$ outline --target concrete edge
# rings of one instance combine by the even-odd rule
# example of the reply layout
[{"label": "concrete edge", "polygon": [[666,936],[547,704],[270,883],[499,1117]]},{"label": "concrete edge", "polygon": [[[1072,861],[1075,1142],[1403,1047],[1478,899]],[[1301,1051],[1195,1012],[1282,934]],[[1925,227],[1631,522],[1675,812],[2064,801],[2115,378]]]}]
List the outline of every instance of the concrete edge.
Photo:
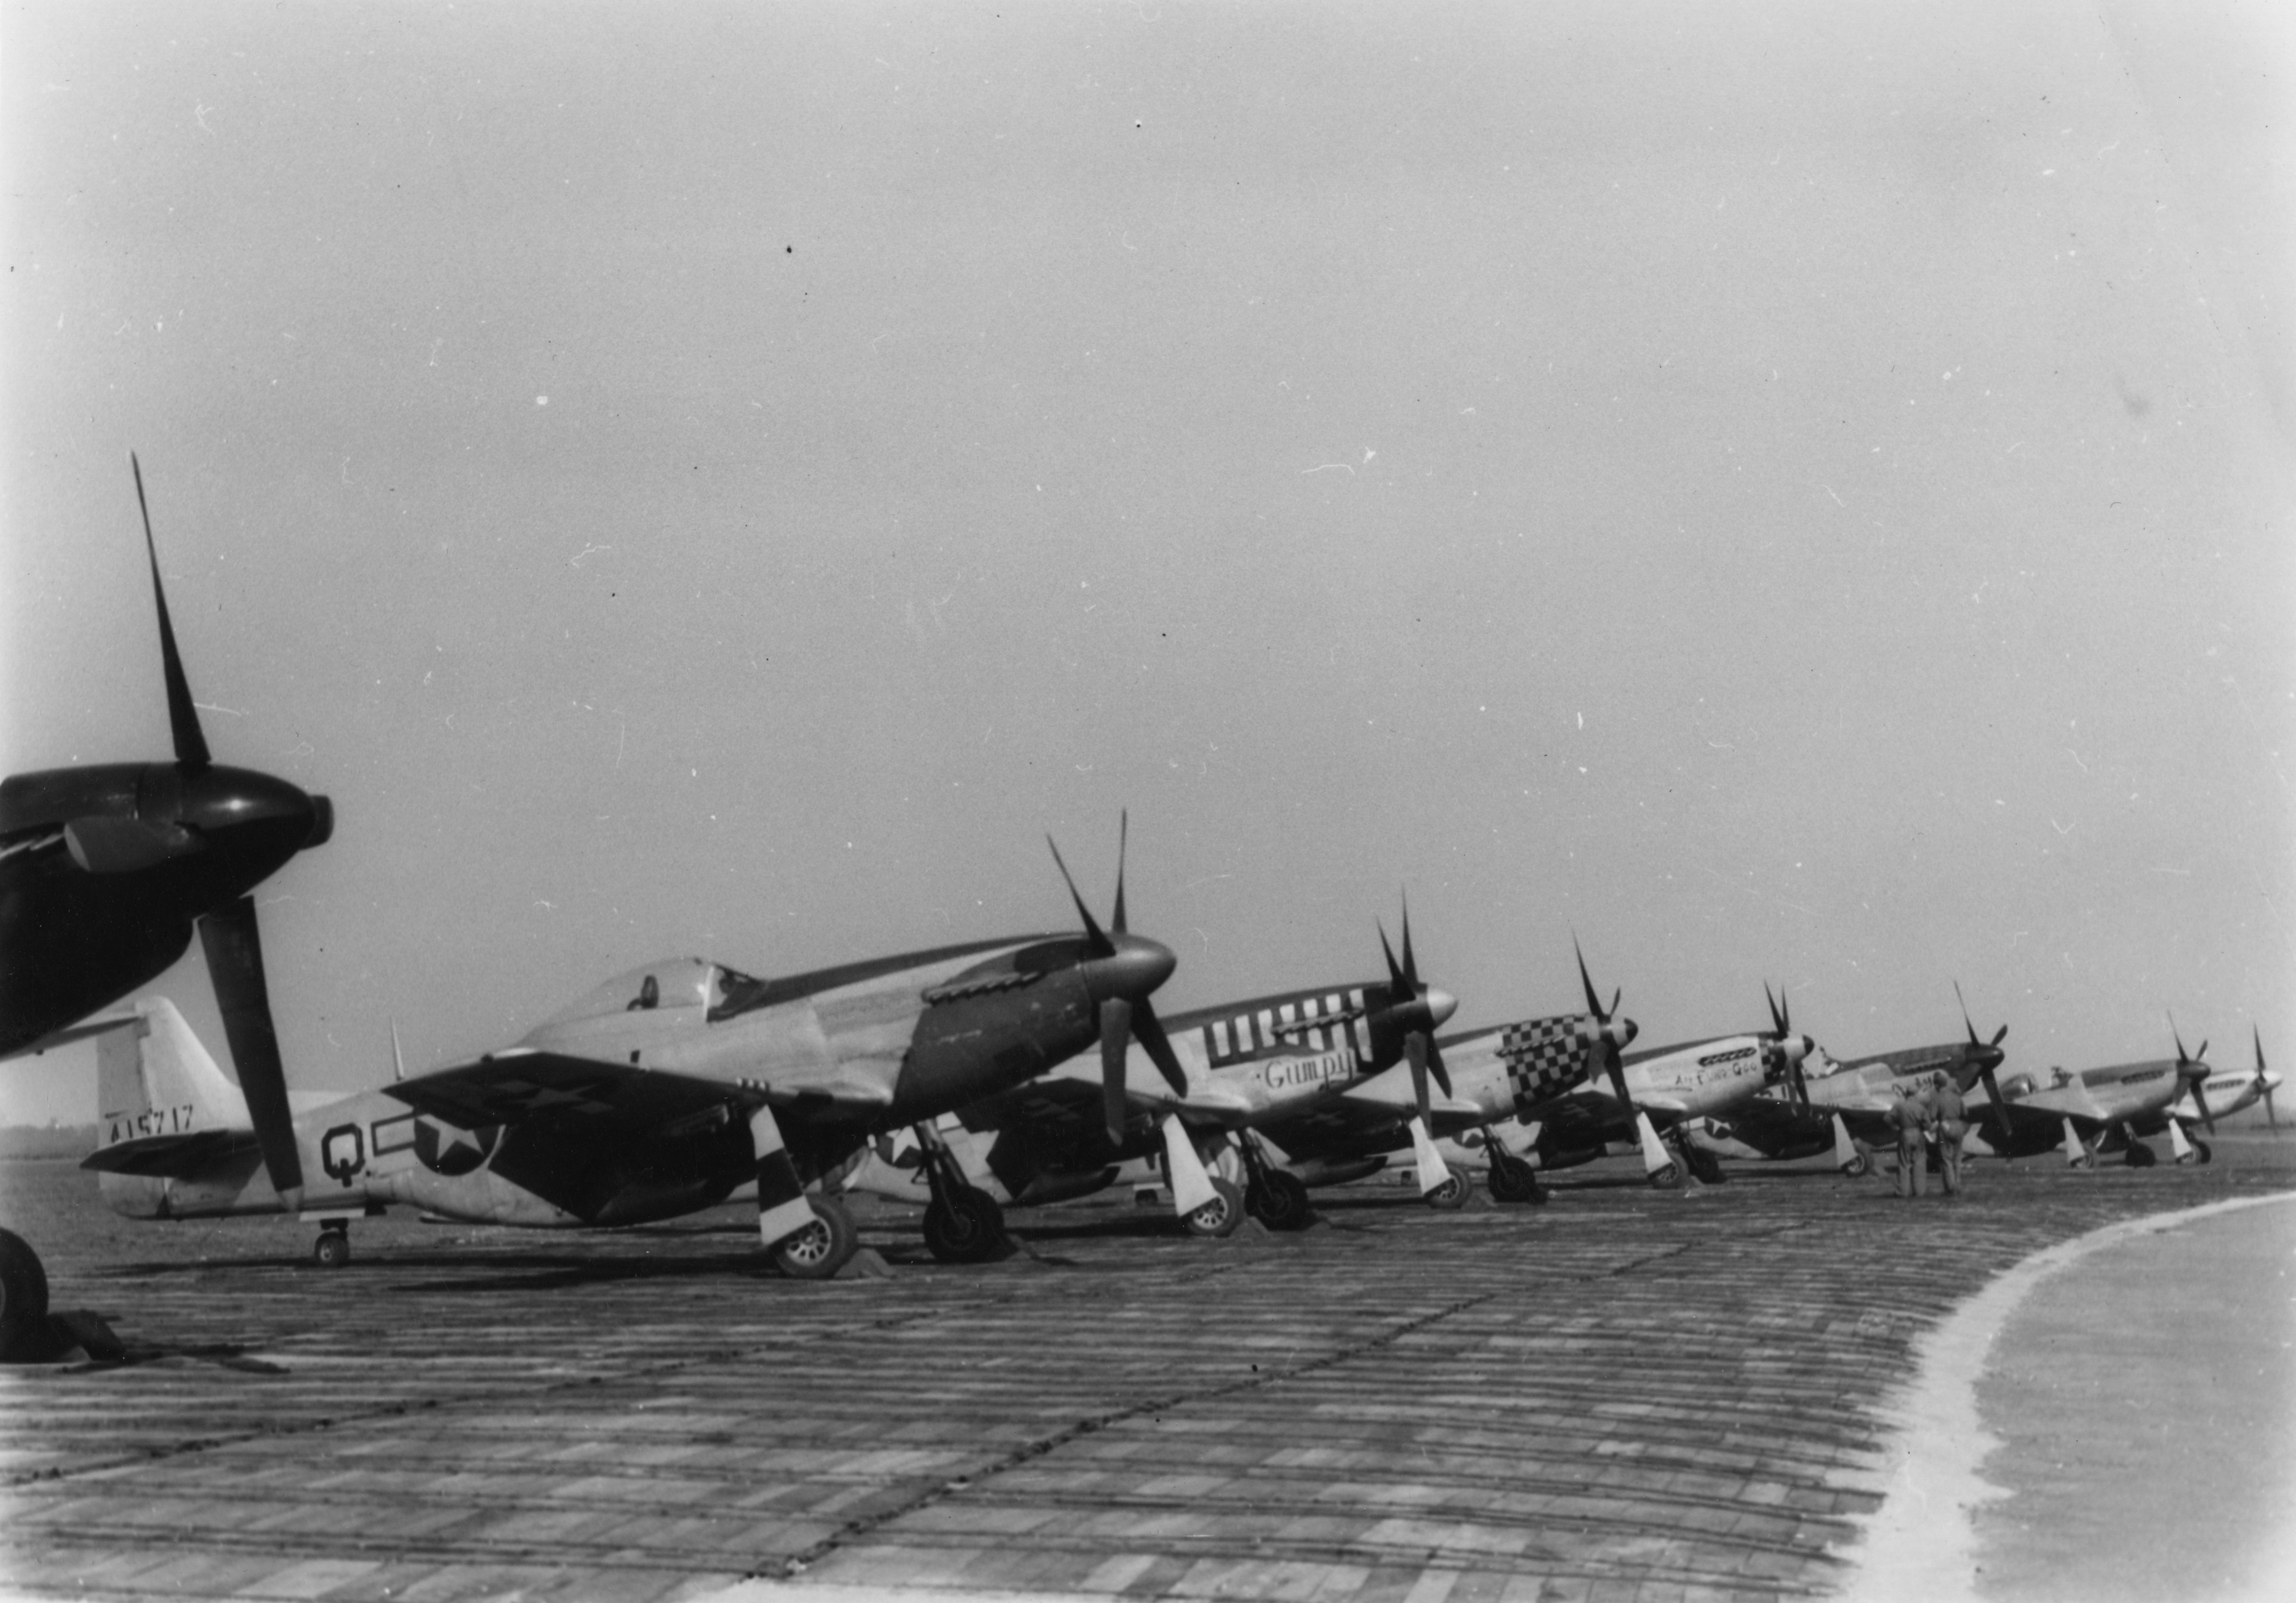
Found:
[{"label": "concrete edge", "polygon": [[1993,1343],[2026,1296],[2046,1278],[2127,1238],[2170,1230],[2208,1217],[2267,1204],[2296,1203],[2296,1191],[2282,1191],[2117,1221],[2030,1255],[2002,1272],[1915,1343],[1915,1379],[1885,1410],[1894,1427],[1886,1449],[1888,1478],[1883,1506],[1866,1520],[1859,1540],[1839,1552],[1853,1567],[1842,1591],[1866,1603],[1922,1603],[1977,1595],[1975,1508],[2011,1494],[1982,1478],[1982,1466],[2002,1442],[1983,1428],[1976,1391]]}]

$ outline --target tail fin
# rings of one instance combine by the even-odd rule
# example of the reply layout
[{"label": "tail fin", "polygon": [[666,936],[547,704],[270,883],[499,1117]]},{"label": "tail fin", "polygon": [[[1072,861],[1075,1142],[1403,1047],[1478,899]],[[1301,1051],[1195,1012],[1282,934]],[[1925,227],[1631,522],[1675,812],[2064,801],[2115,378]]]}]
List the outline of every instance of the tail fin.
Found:
[{"label": "tail fin", "polygon": [[244,1097],[222,1072],[170,1001],[155,997],[138,1003],[136,1015],[98,1037],[99,1147],[83,1166],[108,1172],[154,1176],[189,1175],[212,1160],[253,1144],[253,1127]]}]

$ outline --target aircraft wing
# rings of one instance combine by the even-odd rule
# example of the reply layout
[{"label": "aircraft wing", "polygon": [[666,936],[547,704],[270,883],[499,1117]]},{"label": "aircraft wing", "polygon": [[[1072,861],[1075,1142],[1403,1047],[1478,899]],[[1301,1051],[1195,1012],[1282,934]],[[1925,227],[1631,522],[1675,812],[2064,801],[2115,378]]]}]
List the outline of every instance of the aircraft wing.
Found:
[{"label": "aircraft wing", "polygon": [[840,1080],[788,1089],[741,1083],[540,1050],[512,1048],[468,1064],[401,1081],[382,1088],[389,1095],[446,1123],[467,1130],[538,1123],[636,1131],[670,1122],[731,1102],[816,1116],[871,1112],[890,1103],[890,1086],[870,1080]]}]

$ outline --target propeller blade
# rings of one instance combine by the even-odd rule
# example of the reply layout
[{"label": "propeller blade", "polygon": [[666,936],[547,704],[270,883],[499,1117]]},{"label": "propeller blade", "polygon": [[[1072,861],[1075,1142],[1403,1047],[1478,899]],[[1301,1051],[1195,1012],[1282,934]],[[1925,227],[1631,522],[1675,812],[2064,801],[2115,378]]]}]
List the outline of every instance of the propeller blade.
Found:
[{"label": "propeller blade", "polygon": [[1122,1146],[1127,1113],[1126,1089],[1126,1060],[1132,1032],[1131,1005],[1122,998],[1109,998],[1100,1004],[1099,1015],[1103,1070],[1103,1107],[1106,1130],[1111,1145]]},{"label": "propeller blade", "polygon": [[1997,1130],[2001,1139],[2001,1155],[2005,1158],[2011,1155],[2012,1138],[2004,1100],[1992,1066],[1980,1067],[1980,1079],[1987,1090],[1989,1106],[1994,1113]]},{"label": "propeller blade", "polygon": [[2172,1040],[2176,1044],[2179,1065],[2192,1060],[2182,1045],[2180,1037],[2173,1023],[2173,1014],[2166,1015],[2172,1028]]},{"label": "propeller blade", "polygon": [[1811,1104],[1801,1058],[1789,1055],[1788,1059],[1790,1082],[1796,1099],[1804,1109],[1809,1108]]},{"label": "propeller blade", "polygon": [[1095,957],[1112,956],[1115,950],[1112,941],[1098,925],[1078,892],[1052,836],[1048,833],[1047,841],[1086,932],[1088,950]]},{"label": "propeller blade", "polygon": [[1787,1023],[1785,1018],[1782,1015],[1778,1002],[1772,994],[1770,988],[1765,981],[1765,994],[1774,1028],[1774,1032],[1782,1037],[1787,1033]]},{"label": "propeller blade", "polygon": [[1413,997],[1417,997],[1420,993],[1409,920],[1406,893],[1402,900],[1402,940],[1403,943],[1402,973],[1405,984]]},{"label": "propeller blade", "polygon": [[1127,847],[1128,841],[1128,809],[1119,811],[1119,859],[1118,881],[1111,929],[1112,933],[1120,935],[1127,933],[1125,891],[1125,866]]},{"label": "propeller blade", "polygon": [[300,1211],[303,1174],[267,992],[253,898],[244,897],[198,920],[203,949],[224,1019],[226,1038],[258,1139],[266,1173],[289,1213]]},{"label": "propeller blade", "polygon": [[[1970,1018],[1967,1007],[1956,978],[1952,982],[1964,1015],[1965,1031],[1972,1045],[1980,1045],[1980,1039]],[[2005,1023],[2002,1033],[2005,1033],[2006,1027]]]},{"label": "propeller blade", "polygon": [[1601,1023],[1607,1023],[1609,1015],[1603,1011],[1591,980],[1579,944],[1574,935],[1574,952],[1577,956],[1585,997],[1589,1012]]},{"label": "propeller blade", "polygon": [[1406,1038],[1405,1048],[1410,1068],[1418,1116],[1423,1124],[1429,1121],[1431,1110],[1426,1054],[1428,1037],[1421,1032],[1414,1032]]},{"label": "propeller blade", "polygon": [[1131,1026],[1134,1037],[1140,1041],[1176,1095],[1185,1098],[1190,1092],[1190,1082],[1172,1048],[1168,1035],[1146,998],[1132,1005]]},{"label": "propeller blade", "polygon": [[1446,1097],[1449,1098],[1455,1096],[1451,1081],[1442,1059],[1439,1043],[1431,1033],[1427,1038],[1427,1065],[1430,1073]]},{"label": "propeller blade", "polygon": [[210,766],[211,758],[198,719],[173,631],[159,570],[145,495],[137,458],[131,451],[131,464],[146,541],[157,607],[167,695],[175,750],[179,767],[194,773]]},{"label": "propeller blade", "polygon": [[2205,1098],[2203,1078],[2195,1078],[2192,1083],[2192,1092],[2205,1125],[2211,1136],[2215,1134],[2212,1114]]},{"label": "propeller blade", "polygon": [[1389,973],[1392,999],[1400,1000],[1406,995],[1405,975],[1398,964],[1393,951],[1384,933],[1383,924],[1375,921]]}]

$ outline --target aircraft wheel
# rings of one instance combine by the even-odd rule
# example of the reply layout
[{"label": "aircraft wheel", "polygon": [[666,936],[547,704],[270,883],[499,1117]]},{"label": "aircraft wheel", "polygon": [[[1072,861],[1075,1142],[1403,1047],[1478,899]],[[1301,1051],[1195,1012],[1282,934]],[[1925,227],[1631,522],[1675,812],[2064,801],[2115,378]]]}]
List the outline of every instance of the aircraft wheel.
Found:
[{"label": "aircraft wheel", "polygon": [[993,1196],[978,1188],[964,1185],[951,1189],[946,1208],[938,1199],[927,1207],[923,1221],[924,1239],[934,1258],[946,1262],[967,1263],[988,1262],[996,1255],[1004,1241],[1004,1223],[1001,1208]]},{"label": "aircraft wheel", "polygon": [[1495,1149],[1491,1155],[1486,1185],[1490,1195],[1496,1202],[1513,1204],[1541,1204],[1546,1200],[1546,1188],[1540,1184],[1535,1169],[1528,1163]]},{"label": "aircraft wheel", "polygon": [[1853,1158],[1841,1171],[1848,1177],[1855,1179],[1863,1178],[1872,1171],[1873,1163],[1870,1151],[1859,1145]]},{"label": "aircraft wheel", "polygon": [[332,1270],[344,1268],[350,1262],[351,1251],[347,1230],[338,1227],[322,1229],[313,1249],[314,1262],[319,1267]]},{"label": "aircraft wheel", "polygon": [[858,1245],[857,1227],[842,1204],[832,1197],[816,1195],[808,1199],[815,1215],[815,1223],[778,1242],[772,1250],[773,1260],[784,1274],[796,1279],[824,1279],[833,1277],[853,1255]]},{"label": "aircraft wheel", "polygon": [[2126,1150],[2125,1162],[2128,1166],[2135,1168],[2148,1168],[2155,1165],[2157,1159],[2153,1150],[2148,1146],[2141,1142],[2132,1140]]},{"label": "aircraft wheel", "polygon": [[1464,1207],[1472,1192],[1472,1184],[1465,1175],[1453,1173],[1432,1190],[1423,1194],[1423,1200],[1430,1206],[1440,1211],[1458,1211]]},{"label": "aircraft wheel", "polygon": [[34,1342],[45,1333],[48,1308],[48,1288],[43,1265],[29,1245],[12,1232],[0,1228],[0,1361],[13,1361],[29,1355]]},{"label": "aircraft wheel", "polygon": [[2085,1150],[2080,1156],[2073,1160],[2074,1166],[2086,1170],[2093,1170],[2095,1166],[2095,1153],[2092,1150]]},{"label": "aircraft wheel", "polygon": [[1711,1153],[1685,1142],[1685,1157],[1692,1175],[1702,1183],[1713,1185],[1726,1183],[1726,1176],[1718,1157]]},{"label": "aircraft wheel", "polygon": [[1649,1171],[1647,1178],[1650,1185],[1655,1188],[1669,1189],[1680,1188],[1682,1181],[1682,1172],[1677,1163],[1670,1161],[1655,1170]]},{"label": "aircraft wheel", "polygon": [[1213,1175],[1210,1180],[1215,1197],[1185,1216],[1184,1221],[1185,1228],[1193,1235],[1208,1237],[1223,1237],[1232,1235],[1240,1226],[1248,1212],[1242,1189],[1226,1179]]},{"label": "aircraft wheel", "polygon": [[1245,1199],[1249,1213],[1272,1230],[1295,1230],[1304,1228],[1312,1214],[1312,1205],[1306,1185],[1294,1175],[1283,1170],[1264,1169],[1261,1178],[1246,1187]]},{"label": "aircraft wheel", "polygon": [[2199,1163],[2204,1165],[2212,1163],[2212,1149],[2208,1142],[2195,1138],[2192,1143]]}]

